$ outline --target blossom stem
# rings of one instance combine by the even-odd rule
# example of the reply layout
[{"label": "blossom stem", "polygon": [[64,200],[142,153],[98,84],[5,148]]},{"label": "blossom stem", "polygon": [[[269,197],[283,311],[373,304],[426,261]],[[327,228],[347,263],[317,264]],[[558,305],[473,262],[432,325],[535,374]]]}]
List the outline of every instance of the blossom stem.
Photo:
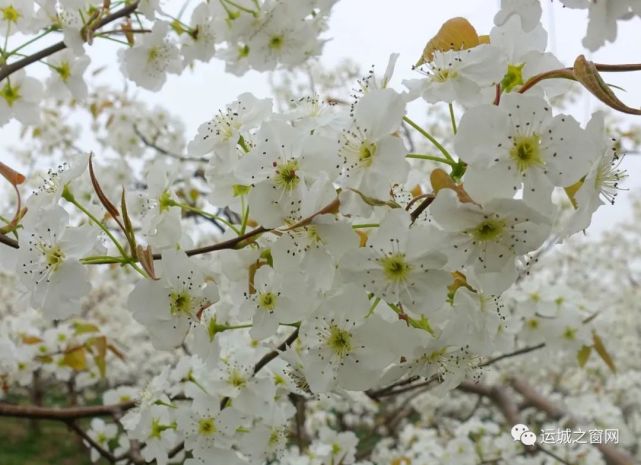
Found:
[{"label": "blossom stem", "polygon": [[249,205],[245,205],[245,199],[242,195],[241,200],[243,215],[240,231],[238,234],[241,235],[245,234],[247,225],[249,218]]},{"label": "blossom stem", "polygon": [[446,149],[430,134],[407,116],[403,116],[403,120],[416,130],[427,139],[443,154],[445,158],[454,163],[455,161]]},{"label": "blossom stem", "polygon": [[457,132],[457,125],[454,112],[453,103],[448,103],[450,117],[453,133],[455,136]]},{"label": "blossom stem", "polygon": [[107,227],[99,220],[88,210],[78,202],[75,198],[71,197],[67,197],[66,199],[82,212],[98,226],[110,239],[114,244],[123,257],[127,258],[126,252],[122,246],[119,242]]},{"label": "blossom stem", "polygon": [[9,57],[15,54],[19,51],[35,42],[55,30],[55,29],[56,28],[53,27],[49,28],[39,35],[33,38],[22,44],[13,50],[8,52],[7,53],[7,57]]},{"label": "blossom stem", "polygon": [[[65,199],[74,205],[99,227],[109,238],[115,245],[122,257],[120,263],[130,265],[135,270],[144,277],[147,278],[146,274],[127,253],[120,243],[107,227],[100,221],[88,210],[83,206],[72,196],[66,196]],[[119,263],[113,261],[111,262],[101,262],[104,263]]]},{"label": "blossom stem", "polygon": [[352,228],[355,229],[360,229],[377,227],[381,226],[377,223],[366,223],[362,224],[356,224],[352,225]]},{"label": "blossom stem", "polygon": [[406,158],[420,159],[425,160],[429,160],[441,163],[447,164],[453,167],[457,164],[453,161],[448,159],[435,156],[431,155],[423,154],[411,153],[406,155]]},{"label": "blossom stem", "polygon": [[369,309],[367,315],[366,313],[366,318],[373,314],[375,310],[379,303],[380,303],[381,299],[380,297],[377,297],[372,304]]},{"label": "blossom stem", "polygon": [[239,10],[254,15],[252,16],[257,16],[258,12],[242,6],[232,0],[223,0],[223,2],[225,2],[233,6]]}]

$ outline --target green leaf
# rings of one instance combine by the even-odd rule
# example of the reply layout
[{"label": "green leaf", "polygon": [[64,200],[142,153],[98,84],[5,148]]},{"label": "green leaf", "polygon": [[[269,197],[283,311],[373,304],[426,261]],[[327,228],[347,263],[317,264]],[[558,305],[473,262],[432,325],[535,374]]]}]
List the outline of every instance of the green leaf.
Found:
[{"label": "green leaf", "polygon": [[597,333],[593,331],[593,341],[594,345],[593,346],[597,353],[610,369],[614,373],[616,373],[616,367],[614,361],[611,356],[606,349],[601,338],[597,334]]},{"label": "green leaf", "polygon": [[577,358],[579,366],[582,368],[585,366],[590,356],[592,351],[592,347],[584,345],[580,349],[577,354]]}]

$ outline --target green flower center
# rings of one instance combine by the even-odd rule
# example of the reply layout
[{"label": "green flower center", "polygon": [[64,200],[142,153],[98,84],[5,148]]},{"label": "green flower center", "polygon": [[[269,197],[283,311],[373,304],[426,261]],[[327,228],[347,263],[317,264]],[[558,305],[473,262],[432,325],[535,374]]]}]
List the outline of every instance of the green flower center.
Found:
[{"label": "green flower center", "polygon": [[434,75],[434,79],[438,82],[444,82],[455,79],[460,75],[456,70],[445,68],[441,69],[435,71]]},{"label": "green flower center", "polygon": [[201,418],[198,422],[198,434],[205,436],[210,436],[216,433],[217,429],[213,418]]},{"label": "green flower center", "polygon": [[181,314],[190,315],[192,308],[192,298],[190,294],[186,291],[181,291],[177,292],[175,291],[169,294],[170,304],[170,308],[171,314],[175,316]]},{"label": "green flower center", "polygon": [[497,239],[498,237],[502,235],[505,229],[506,225],[504,221],[499,219],[486,219],[470,231],[471,235],[478,241],[489,241]]},{"label": "green flower center", "polygon": [[63,252],[59,246],[52,246],[45,250],[45,255],[48,266],[54,271],[56,271],[64,261],[65,256]]},{"label": "green flower center", "polygon": [[270,39],[269,43],[269,47],[272,49],[279,49],[283,46],[284,40],[283,36],[274,36]]},{"label": "green flower center", "polygon": [[509,64],[508,69],[501,82],[501,87],[504,92],[511,92],[514,88],[523,84],[524,83],[522,73],[523,68],[525,64],[515,65]]},{"label": "green flower center", "polygon": [[281,189],[287,191],[292,191],[298,184],[300,180],[297,174],[298,162],[293,160],[278,166],[276,171],[276,175],[275,184]]},{"label": "green flower center", "polygon": [[4,98],[10,108],[12,105],[21,98],[20,89],[21,88],[12,86],[8,81],[0,91],[0,95]]},{"label": "green flower center", "polygon": [[228,380],[227,380],[229,384],[237,388],[241,388],[245,386],[247,382],[247,379],[237,370],[233,370],[230,374]]},{"label": "green flower center", "polygon": [[68,81],[71,76],[71,68],[69,62],[65,62],[60,65],[60,66],[56,68],[56,70],[60,76],[61,80],[64,82]]},{"label": "green flower center", "polygon": [[275,309],[278,298],[274,293],[270,292],[259,293],[258,300],[258,305],[260,309],[267,311],[272,311]]},{"label": "green flower center", "polygon": [[148,50],[147,54],[147,58],[148,62],[154,62],[158,60],[161,54],[161,51],[159,47],[153,47]]},{"label": "green flower center", "polygon": [[352,336],[350,332],[346,330],[340,328],[334,325],[330,326],[330,333],[327,339],[327,346],[337,355],[342,358],[344,357],[352,351]]},{"label": "green flower center", "polygon": [[577,331],[575,328],[570,327],[566,327],[562,335],[564,339],[571,340],[575,340]]},{"label": "green flower center", "polygon": [[159,419],[154,418],[151,425],[149,437],[159,439],[161,435],[165,430],[174,429],[176,428],[176,425],[174,424],[169,425],[161,424]]},{"label": "green flower center", "polygon": [[16,10],[14,6],[10,5],[6,7],[1,9],[0,8],[0,12],[2,12],[2,17],[5,22],[10,23],[17,23],[22,14],[17,10]]},{"label": "green flower center", "polygon": [[411,269],[410,265],[407,262],[404,254],[395,254],[393,255],[387,256],[379,260],[379,262],[382,266],[385,277],[389,280],[396,283],[406,280]]},{"label": "green flower center", "polygon": [[371,166],[374,157],[377,149],[376,144],[370,142],[364,141],[361,145],[358,152],[359,162],[362,166],[367,167]]},{"label": "green flower center", "polygon": [[523,136],[515,138],[513,146],[510,151],[510,156],[515,162],[519,171],[524,172],[528,169],[537,166],[541,166],[544,164],[541,157],[540,146],[540,137],[535,134],[528,136]]}]

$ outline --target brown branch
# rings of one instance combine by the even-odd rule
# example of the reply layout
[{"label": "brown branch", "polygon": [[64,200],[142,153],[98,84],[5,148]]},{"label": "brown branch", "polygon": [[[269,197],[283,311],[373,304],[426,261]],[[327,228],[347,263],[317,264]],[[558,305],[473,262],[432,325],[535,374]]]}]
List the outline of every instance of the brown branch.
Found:
[{"label": "brown branch", "polygon": [[[0,68],[0,82],[15,72],[33,63],[38,61],[66,48],[64,41],[59,42],[10,64],[5,65]],[[137,0],[117,11],[104,17],[91,27],[91,33],[110,23],[116,20],[131,15],[137,8],[140,0]]]},{"label": "brown branch", "polygon": [[601,64],[593,63],[598,71],[609,72],[618,72],[637,71],[641,71],[641,64],[625,64],[615,65],[605,64]]},{"label": "brown branch", "polygon": [[42,407],[31,405],[15,405],[4,403],[0,403],[0,417],[13,417],[62,421],[66,422],[84,418],[89,418],[101,416],[116,416],[132,408],[136,405],[134,401],[119,404],[107,405],[62,408]]},{"label": "brown branch", "polygon": [[4,234],[0,233],[0,243],[7,245],[10,247],[17,249],[19,248],[19,244],[16,240],[9,237]]},{"label": "brown branch", "polygon": [[[571,427],[578,422],[570,415],[562,409],[550,401],[521,378],[514,378],[511,382],[512,387],[522,396],[526,399],[527,405],[532,406],[544,412],[552,419],[557,420],[564,417],[568,418],[568,426]],[[629,454],[608,444],[593,444],[600,452],[608,465],[634,465],[634,460]]]},{"label": "brown branch", "polygon": [[503,354],[494,358],[490,359],[485,362],[481,363],[478,367],[485,367],[493,364],[499,361],[504,359],[509,358],[527,353],[543,348],[546,344],[541,342],[540,344],[523,348],[510,353]]},{"label": "brown branch", "polygon": [[[210,252],[219,250],[236,248],[240,243],[261,233],[271,231],[261,226],[243,235],[215,244],[203,247],[187,250],[186,253],[189,256],[204,254]],[[162,258],[161,254],[153,254],[153,259],[158,260]]]},{"label": "brown branch", "polygon": [[107,450],[102,447],[94,440],[80,427],[73,421],[68,421],[67,423],[68,427],[74,431],[77,434],[93,448],[97,450],[100,455],[107,460],[112,463],[116,463],[117,459],[111,452]]},{"label": "brown branch", "polygon": [[517,406],[512,400],[506,388],[502,386],[490,386],[479,383],[475,383],[466,381],[459,385],[457,389],[463,392],[472,393],[486,397],[493,401],[501,411],[506,420],[509,425],[513,425],[521,423],[520,418],[520,413]]},{"label": "brown branch", "polygon": [[[383,388],[373,391],[366,391],[367,396],[375,400],[381,397],[386,397],[400,394],[424,387],[428,386],[439,378],[436,376],[432,376],[429,380],[409,386],[406,385],[413,383],[419,379],[419,376],[413,376],[404,380],[398,381]],[[509,353],[503,354],[488,360],[478,365],[477,368],[483,368],[491,365],[501,360],[520,355],[534,351],[544,347],[546,343],[542,343],[534,346],[525,347]]]},{"label": "brown branch", "polygon": [[278,357],[282,351],[284,351],[298,338],[299,332],[299,328],[296,328],[285,341],[278,346],[276,350],[271,351],[260,359],[255,366],[253,372],[254,376],[256,374],[269,363],[274,359]]},{"label": "brown branch", "polygon": [[171,152],[166,149],[159,146],[154,142],[148,139],[138,128],[135,123],[133,126],[135,132],[140,139],[143,144],[149,148],[156,150],[157,152],[161,154],[180,161],[201,162],[206,162],[209,160],[205,158],[195,157],[191,157],[185,156]]},{"label": "brown branch", "polygon": [[[258,372],[274,359],[278,357],[282,351],[286,350],[298,337],[299,333],[299,328],[295,328],[297,329],[291,333],[289,337],[274,350],[270,352],[265,355],[258,361],[254,367],[253,371],[252,376],[256,375]],[[230,398],[227,396],[222,399],[220,403],[220,408],[224,409],[229,403]]]}]

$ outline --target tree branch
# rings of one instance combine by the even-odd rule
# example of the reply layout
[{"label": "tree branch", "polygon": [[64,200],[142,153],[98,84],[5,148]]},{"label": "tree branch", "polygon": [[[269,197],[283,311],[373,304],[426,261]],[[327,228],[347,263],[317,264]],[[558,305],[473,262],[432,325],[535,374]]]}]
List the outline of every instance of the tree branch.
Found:
[{"label": "tree branch", "polygon": [[7,245],[10,247],[17,249],[19,248],[19,244],[16,240],[9,237],[1,233],[0,234],[0,243]]},{"label": "tree branch", "polygon": [[[571,427],[577,424],[576,419],[542,395],[523,380],[519,378],[514,378],[511,382],[512,387],[522,396],[524,397],[528,405],[532,406],[544,412],[552,419],[558,420],[564,417],[569,418],[568,425]],[[608,444],[593,444],[600,452],[608,465],[633,465],[635,460],[627,453]]]},{"label": "tree branch", "polygon": [[42,407],[31,405],[15,405],[4,403],[0,403],[0,417],[10,417],[53,420],[66,422],[84,418],[91,418],[101,416],[116,416],[132,408],[136,405],[133,401],[117,404],[93,406],[60,408]]},{"label": "tree branch", "polygon": [[97,450],[100,455],[107,460],[112,463],[116,463],[117,459],[111,452],[107,450],[102,447],[95,441],[79,426],[73,421],[68,421],[67,423],[68,427],[74,431],[77,434],[93,448]]}]

